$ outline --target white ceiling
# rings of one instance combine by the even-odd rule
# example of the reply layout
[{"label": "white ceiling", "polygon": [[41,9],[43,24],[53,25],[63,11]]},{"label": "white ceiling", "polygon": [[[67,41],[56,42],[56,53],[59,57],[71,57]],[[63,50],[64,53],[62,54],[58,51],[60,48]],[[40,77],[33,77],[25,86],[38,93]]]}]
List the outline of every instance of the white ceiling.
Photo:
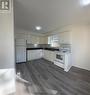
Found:
[{"label": "white ceiling", "polygon": [[[31,31],[37,32],[44,33],[51,31],[52,31],[57,28],[60,27],[72,24],[79,23],[85,23],[90,21],[90,5],[86,6],[82,6],[80,3],[81,0],[14,0],[15,18],[15,26],[17,27]],[[38,31],[35,30],[35,26],[41,26],[42,28],[42,30]]]}]

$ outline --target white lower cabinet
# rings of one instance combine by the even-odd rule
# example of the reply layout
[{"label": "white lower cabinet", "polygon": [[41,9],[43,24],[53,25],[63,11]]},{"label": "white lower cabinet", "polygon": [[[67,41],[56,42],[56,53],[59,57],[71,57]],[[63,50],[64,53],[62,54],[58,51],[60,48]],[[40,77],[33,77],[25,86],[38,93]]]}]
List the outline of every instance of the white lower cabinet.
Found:
[{"label": "white lower cabinet", "polygon": [[43,58],[52,62],[54,62],[55,58],[55,52],[53,51],[48,50],[44,50],[43,53]]},{"label": "white lower cabinet", "polygon": [[43,58],[50,61],[54,62],[55,56],[55,55],[54,51],[47,50],[43,50],[41,49],[39,50],[28,50],[27,54],[28,60],[31,60]]},{"label": "white lower cabinet", "polygon": [[41,50],[28,50],[27,54],[28,56],[27,55],[28,59],[29,60],[33,60],[43,58],[49,61],[54,62],[55,58],[55,52],[53,51],[48,50],[44,50],[40,49]]},{"label": "white lower cabinet", "polygon": [[50,61],[53,62],[54,62],[56,56],[54,51],[50,51]]},{"label": "white lower cabinet", "polygon": [[48,54],[47,50],[43,50],[43,58],[47,60],[48,60]]},{"label": "white lower cabinet", "polygon": [[43,51],[42,53],[43,50],[39,49],[41,50],[28,50],[27,53],[28,60],[31,60],[38,59],[42,58]]}]

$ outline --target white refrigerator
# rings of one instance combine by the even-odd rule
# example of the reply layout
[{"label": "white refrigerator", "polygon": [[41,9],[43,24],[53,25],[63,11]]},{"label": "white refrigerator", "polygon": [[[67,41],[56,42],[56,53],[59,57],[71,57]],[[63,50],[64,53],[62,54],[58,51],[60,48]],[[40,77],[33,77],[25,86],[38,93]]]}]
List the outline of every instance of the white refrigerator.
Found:
[{"label": "white refrigerator", "polygon": [[16,58],[14,59],[16,59],[16,63],[19,63],[26,62],[26,40],[24,39],[16,39],[15,42],[15,48],[16,46],[15,50],[15,54]]}]

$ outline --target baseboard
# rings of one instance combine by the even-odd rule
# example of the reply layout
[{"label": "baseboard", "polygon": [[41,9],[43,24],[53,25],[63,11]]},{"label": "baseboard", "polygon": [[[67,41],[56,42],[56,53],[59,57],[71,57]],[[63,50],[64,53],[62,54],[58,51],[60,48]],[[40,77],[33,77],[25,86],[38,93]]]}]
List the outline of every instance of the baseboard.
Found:
[{"label": "baseboard", "polygon": [[70,68],[78,71],[79,70],[86,71],[90,72],[90,70],[82,68],[75,66],[73,66]]}]

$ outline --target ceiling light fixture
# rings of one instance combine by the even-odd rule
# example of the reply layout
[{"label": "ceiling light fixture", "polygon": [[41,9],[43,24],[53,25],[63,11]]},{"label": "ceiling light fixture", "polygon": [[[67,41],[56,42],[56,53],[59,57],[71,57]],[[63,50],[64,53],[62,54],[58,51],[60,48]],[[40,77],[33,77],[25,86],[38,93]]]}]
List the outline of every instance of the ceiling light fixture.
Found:
[{"label": "ceiling light fixture", "polygon": [[40,26],[36,26],[36,28],[35,26],[36,30],[41,30],[43,28]]},{"label": "ceiling light fixture", "polygon": [[81,4],[84,6],[89,5],[90,4],[90,0],[81,0]]}]

